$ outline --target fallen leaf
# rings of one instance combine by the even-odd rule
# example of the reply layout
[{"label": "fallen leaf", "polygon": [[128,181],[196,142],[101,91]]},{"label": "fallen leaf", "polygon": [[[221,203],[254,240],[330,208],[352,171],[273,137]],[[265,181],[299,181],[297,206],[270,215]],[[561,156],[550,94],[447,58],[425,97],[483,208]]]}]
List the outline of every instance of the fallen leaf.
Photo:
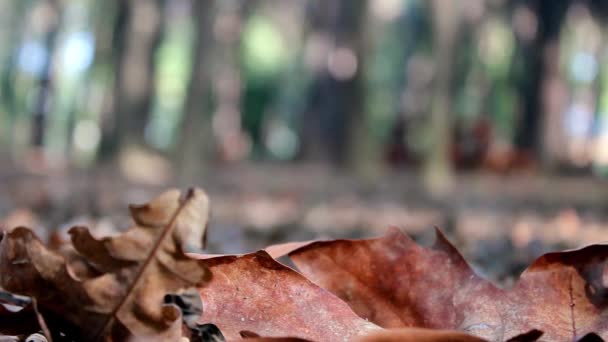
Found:
[{"label": "fallen leaf", "polygon": [[18,227],[4,234],[0,246],[0,280],[3,288],[14,293],[38,298],[38,304],[45,309],[47,308],[70,321],[75,321],[82,319],[80,306],[92,304],[87,297],[80,283],[72,277],[69,266],[67,267],[63,257],[47,249],[31,230],[22,227]]},{"label": "fallen leaf", "polygon": [[577,250],[546,254],[535,261],[521,276],[515,287],[510,290],[500,289],[475,274],[458,252],[438,230],[435,244],[429,248],[423,248],[394,227],[383,238],[364,240],[341,240],[311,243],[290,253],[290,257],[301,272],[319,285],[329,290],[348,303],[361,316],[385,328],[414,327],[460,330],[494,341],[502,341],[536,328],[544,332],[543,338],[549,341],[573,341],[593,331],[604,338],[608,338],[608,293],[605,269],[608,250],[607,245],[594,245]]},{"label": "fallen leaf", "polygon": [[159,340],[179,340],[181,333],[181,312],[177,306],[163,303],[164,296],[184,288],[203,286],[209,279],[211,274],[202,261],[189,258],[183,251],[188,242],[195,248],[203,247],[209,212],[208,198],[202,190],[195,189],[188,192],[183,198],[178,190],[168,191],[146,205],[131,207],[131,214],[136,225],[121,235],[100,239],[94,238],[85,227],[75,227],[70,232],[74,248],[88,265],[97,270],[99,274],[75,273],[71,264],[61,255],[46,248],[33,232],[26,228],[17,228],[5,234],[0,244],[0,283],[5,290],[36,298],[41,309],[60,315],[80,329],[80,340],[97,341],[110,334],[127,331],[139,338],[149,340],[152,336]]},{"label": "fallen leaf", "polygon": [[[487,342],[486,340],[457,331],[435,330],[419,328],[402,328],[404,329],[384,330],[380,330],[352,339],[356,342]],[[311,342],[309,340],[293,337],[261,337],[257,334],[247,331],[242,331],[241,336],[249,342]],[[525,340],[528,342],[536,340]]]},{"label": "fallen leaf", "polygon": [[402,329],[386,330],[377,332],[361,337],[356,340],[358,342],[484,342],[486,340],[457,331],[437,330],[418,328],[404,328]]},{"label": "fallen leaf", "polygon": [[200,322],[209,322],[217,325],[228,340],[240,339],[240,331],[249,331],[266,338],[287,336],[318,341],[351,341],[354,337],[379,329],[376,325],[368,322],[359,317],[342,301],[327,291],[317,286],[293,270],[277,262],[266,252],[261,251],[243,256],[226,256],[204,259],[214,276],[201,292],[204,309]]}]

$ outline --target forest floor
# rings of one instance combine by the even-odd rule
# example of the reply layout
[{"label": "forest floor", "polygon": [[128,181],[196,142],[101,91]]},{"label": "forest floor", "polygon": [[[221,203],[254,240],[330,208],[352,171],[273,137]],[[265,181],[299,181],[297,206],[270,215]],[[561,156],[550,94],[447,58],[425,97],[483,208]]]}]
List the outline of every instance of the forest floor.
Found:
[{"label": "forest floor", "polygon": [[[208,190],[212,203],[212,222],[209,233],[209,253],[241,253],[258,249],[270,244],[289,241],[331,238],[358,238],[381,235],[389,225],[398,226],[423,244],[430,245],[434,239],[433,226],[439,227],[481,274],[508,286],[531,261],[546,251],[575,247],[608,240],[608,194],[606,181],[582,176],[548,176],[532,173],[500,175],[475,172],[455,175],[451,190],[440,196],[430,194],[417,174],[409,172],[391,172],[376,180],[364,181],[347,173],[310,164],[252,164],[209,168],[198,185]],[[86,224],[101,234],[114,232],[129,225],[127,205],[146,201],[172,184],[180,184],[170,176],[142,180],[111,167],[83,170],[31,172],[5,167],[0,171],[0,227],[9,228],[20,224],[34,227],[44,239],[52,231],[64,232],[74,224]],[[151,165],[142,167],[143,171],[156,169]]]}]

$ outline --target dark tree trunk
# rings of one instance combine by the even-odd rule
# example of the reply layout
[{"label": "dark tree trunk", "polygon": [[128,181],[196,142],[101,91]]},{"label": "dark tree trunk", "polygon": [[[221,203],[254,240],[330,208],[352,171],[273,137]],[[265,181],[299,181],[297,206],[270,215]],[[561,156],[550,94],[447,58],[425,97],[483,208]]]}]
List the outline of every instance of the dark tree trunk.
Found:
[{"label": "dark tree trunk", "polygon": [[544,109],[542,103],[543,84],[546,78],[547,50],[551,43],[557,41],[565,15],[570,4],[569,0],[558,1],[548,0],[522,1],[533,10],[537,17],[538,29],[535,39],[530,44],[523,46],[522,60],[526,62],[520,87],[522,101],[522,114],[516,129],[515,143],[516,149],[541,157],[541,147],[542,135],[541,126]]},{"label": "dark tree trunk", "polygon": [[42,147],[44,143],[45,124],[50,110],[50,106],[52,95],[52,72],[53,62],[58,32],[60,24],[60,9],[57,0],[48,0],[49,8],[53,10],[47,14],[49,23],[44,36],[44,44],[47,52],[47,56],[44,62],[42,70],[39,77],[37,93],[35,99],[32,126],[32,145],[35,147]]},{"label": "dark tree trunk", "polygon": [[144,134],[150,111],[152,97],[154,93],[155,57],[156,50],[162,38],[164,22],[163,14],[164,0],[125,0],[120,2],[119,11],[115,29],[115,84],[113,100],[113,119],[104,135],[105,141],[103,148],[108,148],[111,153],[116,152],[120,148],[130,145],[144,145]]},{"label": "dark tree trunk", "polygon": [[123,71],[123,65],[122,61],[124,57],[125,51],[127,26],[128,22],[130,7],[128,1],[117,0],[116,16],[113,29],[112,38],[112,64],[114,71],[114,77],[112,89],[108,93],[109,101],[104,101],[105,109],[104,107],[101,122],[101,138],[99,150],[99,159],[104,160],[113,158],[117,152],[120,145],[119,126],[119,119],[117,99],[120,75]]},{"label": "dark tree trunk", "polygon": [[[338,50],[346,51],[353,54],[356,59],[356,72],[352,75],[341,77],[327,67],[318,73],[312,83],[310,93],[310,105],[304,118],[304,126],[303,145],[305,156],[315,159],[323,159],[327,158],[337,165],[345,166],[352,163],[357,151],[351,151],[351,143],[357,139],[364,139],[368,136],[365,129],[364,102],[362,84],[363,30],[363,20],[366,7],[366,1],[355,1],[341,0],[339,1],[318,1],[309,9],[311,14],[310,26],[315,28],[318,34],[326,36],[331,42],[330,53],[335,56],[326,56],[330,59],[345,57]],[[342,61],[336,60],[336,63],[348,63],[351,61]]]}]

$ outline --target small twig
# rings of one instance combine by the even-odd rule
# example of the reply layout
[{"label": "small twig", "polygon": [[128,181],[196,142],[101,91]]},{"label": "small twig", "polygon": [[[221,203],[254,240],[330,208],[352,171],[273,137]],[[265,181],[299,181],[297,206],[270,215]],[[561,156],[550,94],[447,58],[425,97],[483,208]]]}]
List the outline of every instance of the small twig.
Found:
[{"label": "small twig", "polygon": [[40,326],[45,335],[48,342],[52,342],[52,339],[50,331],[44,319],[44,318],[38,309],[38,307],[37,302],[35,298],[32,298],[32,305],[34,310],[36,314],[37,319]]}]

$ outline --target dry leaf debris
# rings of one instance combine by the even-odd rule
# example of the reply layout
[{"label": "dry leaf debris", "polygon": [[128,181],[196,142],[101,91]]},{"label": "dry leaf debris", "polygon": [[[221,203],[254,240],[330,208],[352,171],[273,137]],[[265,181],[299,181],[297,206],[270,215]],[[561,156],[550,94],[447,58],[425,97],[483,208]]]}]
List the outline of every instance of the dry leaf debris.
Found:
[{"label": "dry leaf debris", "polygon": [[95,341],[110,335],[121,340],[130,335],[153,337],[160,340],[177,340],[182,334],[181,314],[175,305],[163,305],[164,295],[189,287],[202,287],[212,275],[202,261],[189,258],[183,251],[187,241],[202,247],[209,214],[209,204],[207,196],[202,190],[193,189],[183,196],[176,190],[168,191],[146,205],[131,207],[131,214],[136,225],[118,236],[96,239],[83,227],[75,227],[70,232],[74,249],[87,265],[97,271],[84,277],[82,272],[77,274],[63,256],[46,248],[30,229],[19,227],[5,234],[0,244],[0,284],[5,290],[36,298],[43,313],[61,316],[74,327],[79,339]]},{"label": "dry leaf debris", "polygon": [[[5,233],[0,242],[0,284],[4,290],[34,298],[38,312],[30,304],[17,312],[0,297],[0,332],[18,335],[38,333],[41,316],[53,334],[68,333],[78,341],[118,341],[135,340],[178,341],[188,338],[197,341],[247,338],[252,341],[466,341],[594,341],[608,336],[608,277],[606,273],[607,245],[593,245],[577,250],[546,254],[538,259],[525,271],[512,289],[502,289],[475,274],[460,254],[438,230],[436,242],[431,248],[422,247],[394,227],[384,237],[364,240],[314,241],[271,246],[263,251],[237,256],[212,256],[185,252],[204,248],[210,201],[202,190],[192,189],[185,194],[171,189],[145,205],[130,207],[134,226],[116,237],[95,238],[84,226],[70,229],[71,243],[59,252],[47,248],[31,229],[19,227]],[[299,270],[297,272],[276,260],[287,253]],[[182,290],[196,288],[202,302],[202,310],[196,292]]]}]

